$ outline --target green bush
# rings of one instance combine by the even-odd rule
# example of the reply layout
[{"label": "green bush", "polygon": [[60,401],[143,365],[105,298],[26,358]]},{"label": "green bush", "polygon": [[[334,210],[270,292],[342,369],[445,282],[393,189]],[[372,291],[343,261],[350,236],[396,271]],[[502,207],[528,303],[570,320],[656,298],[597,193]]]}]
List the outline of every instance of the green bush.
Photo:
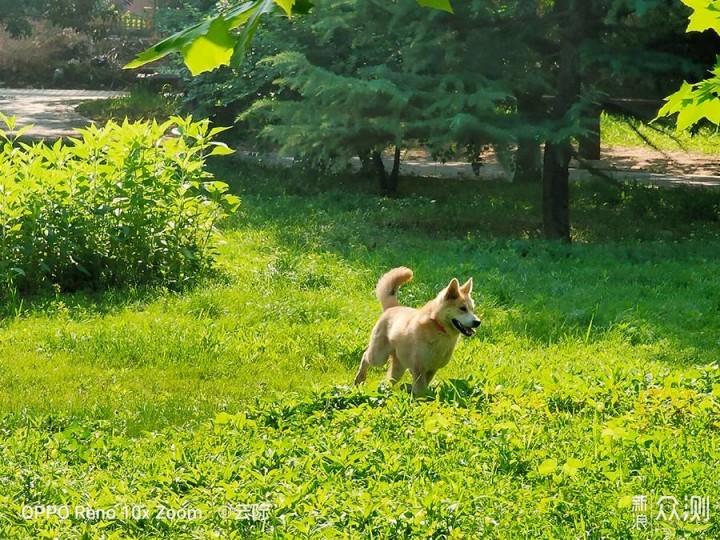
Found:
[{"label": "green bush", "polygon": [[[237,208],[240,200],[227,193],[227,184],[215,180],[204,168],[206,156],[231,152],[226,146],[211,140],[222,128],[210,129],[208,120],[199,122],[175,117],[163,124],[144,122],[109,123],[100,128],[93,126],[82,131],[79,139],[47,145],[42,143],[24,144],[0,129],[0,277],[11,291],[32,291],[51,284],[70,291],[77,288],[159,283],[175,289],[190,281],[209,266],[212,260],[214,226],[223,216]],[[14,126],[14,119],[2,118],[10,132]]]}]

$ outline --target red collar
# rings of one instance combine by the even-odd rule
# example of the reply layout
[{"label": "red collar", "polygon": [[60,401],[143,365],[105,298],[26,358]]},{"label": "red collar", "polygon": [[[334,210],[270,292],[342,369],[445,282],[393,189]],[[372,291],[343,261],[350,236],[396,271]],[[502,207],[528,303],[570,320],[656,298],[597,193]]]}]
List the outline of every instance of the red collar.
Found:
[{"label": "red collar", "polygon": [[439,330],[446,334],[447,334],[447,332],[445,328],[440,322],[435,319],[431,318],[430,320],[435,323]]}]

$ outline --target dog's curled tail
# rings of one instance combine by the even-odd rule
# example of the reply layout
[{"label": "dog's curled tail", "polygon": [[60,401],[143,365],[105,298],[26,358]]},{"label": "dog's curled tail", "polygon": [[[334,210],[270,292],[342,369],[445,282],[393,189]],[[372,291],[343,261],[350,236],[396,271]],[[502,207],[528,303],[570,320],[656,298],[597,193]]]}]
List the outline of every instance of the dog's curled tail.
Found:
[{"label": "dog's curled tail", "polygon": [[383,311],[399,305],[396,295],[400,286],[411,280],[413,276],[412,270],[406,267],[398,267],[391,270],[382,276],[378,282],[376,289],[376,295],[382,306]]}]

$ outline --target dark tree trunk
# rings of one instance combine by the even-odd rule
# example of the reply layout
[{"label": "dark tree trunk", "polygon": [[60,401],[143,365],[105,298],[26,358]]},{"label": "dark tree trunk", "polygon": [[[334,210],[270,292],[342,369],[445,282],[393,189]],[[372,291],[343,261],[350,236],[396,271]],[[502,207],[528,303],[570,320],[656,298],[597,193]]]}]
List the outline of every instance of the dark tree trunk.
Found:
[{"label": "dark tree trunk", "polygon": [[373,150],[371,153],[371,159],[374,166],[377,175],[379,180],[381,189],[384,195],[388,195],[388,190],[387,175],[384,163],[382,159],[382,155],[380,150]]},{"label": "dark tree trunk", "polygon": [[[561,38],[555,98],[550,115],[560,131],[568,120],[566,116],[578,101],[580,93],[580,63],[579,52],[581,43],[588,36],[584,36],[586,19],[593,16],[590,3],[583,0],[556,0],[555,7],[561,31]],[[570,242],[569,191],[569,165],[572,148],[569,136],[559,139],[546,141],[543,165],[543,229],[547,238]]]},{"label": "dark tree trunk", "polygon": [[396,145],[394,151],[393,166],[388,182],[392,195],[396,195],[399,181],[399,171],[400,165],[401,151],[400,146]]},{"label": "dark tree trunk", "polygon": [[371,154],[371,158],[377,172],[383,195],[393,197],[397,195],[397,189],[399,181],[399,177],[400,157],[401,151],[399,146],[395,146],[393,167],[389,175],[387,174],[380,150],[373,150]]},{"label": "dark tree trunk", "polygon": [[364,174],[369,175],[372,173],[373,165],[372,153],[371,150],[367,150],[359,152],[358,156],[361,163],[361,167],[360,172]]},{"label": "dark tree trunk", "polygon": [[587,114],[583,119],[584,126],[589,132],[579,139],[579,154],[583,159],[590,160],[600,160],[601,148],[600,119],[602,109],[598,106],[590,108],[587,112]]},{"label": "dark tree trunk", "polygon": [[543,118],[542,89],[535,92],[516,92],[515,94],[518,111],[518,117],[521,124],[525,129],[528,135],[518,137],[515,155],[515,169],[513,181],[521,183],[539,183],[542,179],[542,156],[540,142],[537,136],[533,135],[534,127]]},{"label": "dark tree trunk", "polygon": [[572,147],[568,139],[558,143],[546,142],[545,146],[543,167],[544,171],[543,196],[543,217],[544,233],[547,238],[560,239],[566,242],[570,242],[569,191],[569,165],[572,153]]}]

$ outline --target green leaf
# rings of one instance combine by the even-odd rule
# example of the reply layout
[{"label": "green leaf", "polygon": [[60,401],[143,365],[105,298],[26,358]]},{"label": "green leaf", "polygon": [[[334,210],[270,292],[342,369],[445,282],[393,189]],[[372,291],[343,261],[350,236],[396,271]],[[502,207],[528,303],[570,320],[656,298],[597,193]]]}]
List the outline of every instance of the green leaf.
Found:
[{"label": "green leaf", "polygon": [[226,21],[228,29],[234,29],[245,23],[251,16],[263,0],[254,0],[245,3],[223,14],[210,18],[176,33],[139,54],[134,60],[124,66],[124,69],[133,69],[147,64],[174,52],[182,52],[192,45],[194,41],[209,33],[214,22],[221,18]]},{"label": "green leaf", "polygon": [[571,476],[575,476],[580,468],[584,467],[584,464],[580,459],[570,457],[563,466],[563,470],[567,475]]},{"label": "green leaf", "polygon": [[233,418],[234,417],[226,412],[219,412],[215,417],[213,421],[215,425],[224,425],[230,423]]},{"label": "green leaf", "polygon": [[226,144],[218,142],[213,142],[209,144],[213,147],[209,154],[210,156],[223,155],[228,155],[234,153],[235,151],[227,146]]},{"label": "green leaf", "polygon": [[683,0],[683,2],[695,11],[690,16],[687,32],[695,31],[699,32],[703,32],[710,29],[720,33],[720,9],[715,2],[707,0]]},{"label": "green leaf", "polygon": [[232,128],[232,126],[217,126],[219,127],[215,127],[210,130],[208,136],[213,137],[218,134],[222,132],[226,131]]},{"label": "green leaf", "polygon": [[29,131],[34,127],[34,124],[30,124],[25,126],[24,126],[15,132],[15,138],[17,138],[21,137]]},{"label": "green leaf", "polygon": [[661,108],[658,114],[658,117],[671,115],[679,111],[685,103],[693,101],[692,100],[694,86],[691,84],[684,81],[680,89],[666,98],[667,103]]},{"label": "green leaf", "polygon": [[277,5],[274,0],[256,0],[254,8],[238,38],[229,64],[234,67],[238,67],[241,63],[250,47],[253,37],[260,23],[262,16],[273,11]]},{"label": "green leaf", "polygon": [[720,126],[720,98],[717,94],[718,88],[717,79],[711,79],[694,85],[684,82],[682,86],[678,91],[666,98],[666,103],[658,113],[657,118],[668,116],[678,113],[676,124],[678,130],[688,129],[704,118]]},{"label": "green leaf", "polygon": [[17,116],[13,116],[9,117],[4,114],[0,111],[0,118],[7,128],[7,129],[11,131],[14,130],[15,125],[17,120]]},{"label": "green leaf", "polygon": [[274,0],[277,5],[280,6],[287,15],[287,16],[291,16],[293,8],[295,1],[293,0]]},{"label": "green leaf", "polygon": [[420,6],[445,11],[450,13],[454,13],[451,5],[450,0],[416,0]]},{"label": "green leaf", "polygon": [[173,52],[179,52],[208,31],[212,20],[207,20],[185,29],[163,40],[152,47],[143,51],[133,60],[124,66],[123,69],[133,69],[142,66],[159,59]]},{"label": "green leaf", "polygon": [[702,119],[702,114],[699,108],[695,103],[685,105],[679,112],[676,126],[678,130],[683,130],[687,129]]},{"label": "green leaf", "polygon": [[211,22],[207,33],[190,42],[182,51],[185,63],[193,75],[212,70],[219,66],[228,64],[232,55],[236,39],[231,35],[228,22],[221,16]]},{"label": "green leaf", "polygon": [[720,98],[716,97],[712,97],[699,103],[698,104],[698,110],[702,117],[717,125],[720,125]]},{"label": "green leaf", "polygon": [[538,473],[542,476],[547,476],[554,473],[556,471],[558,464],[557,460],[553,459],[546,459],[538,468]]},{"label": "green leaf", "polygon": [[228,194],[223,196],[222,202],[224,203],[226,211],[230,213],[234,213],[238,209],[241,204],[241,200],[237,195]]}]

